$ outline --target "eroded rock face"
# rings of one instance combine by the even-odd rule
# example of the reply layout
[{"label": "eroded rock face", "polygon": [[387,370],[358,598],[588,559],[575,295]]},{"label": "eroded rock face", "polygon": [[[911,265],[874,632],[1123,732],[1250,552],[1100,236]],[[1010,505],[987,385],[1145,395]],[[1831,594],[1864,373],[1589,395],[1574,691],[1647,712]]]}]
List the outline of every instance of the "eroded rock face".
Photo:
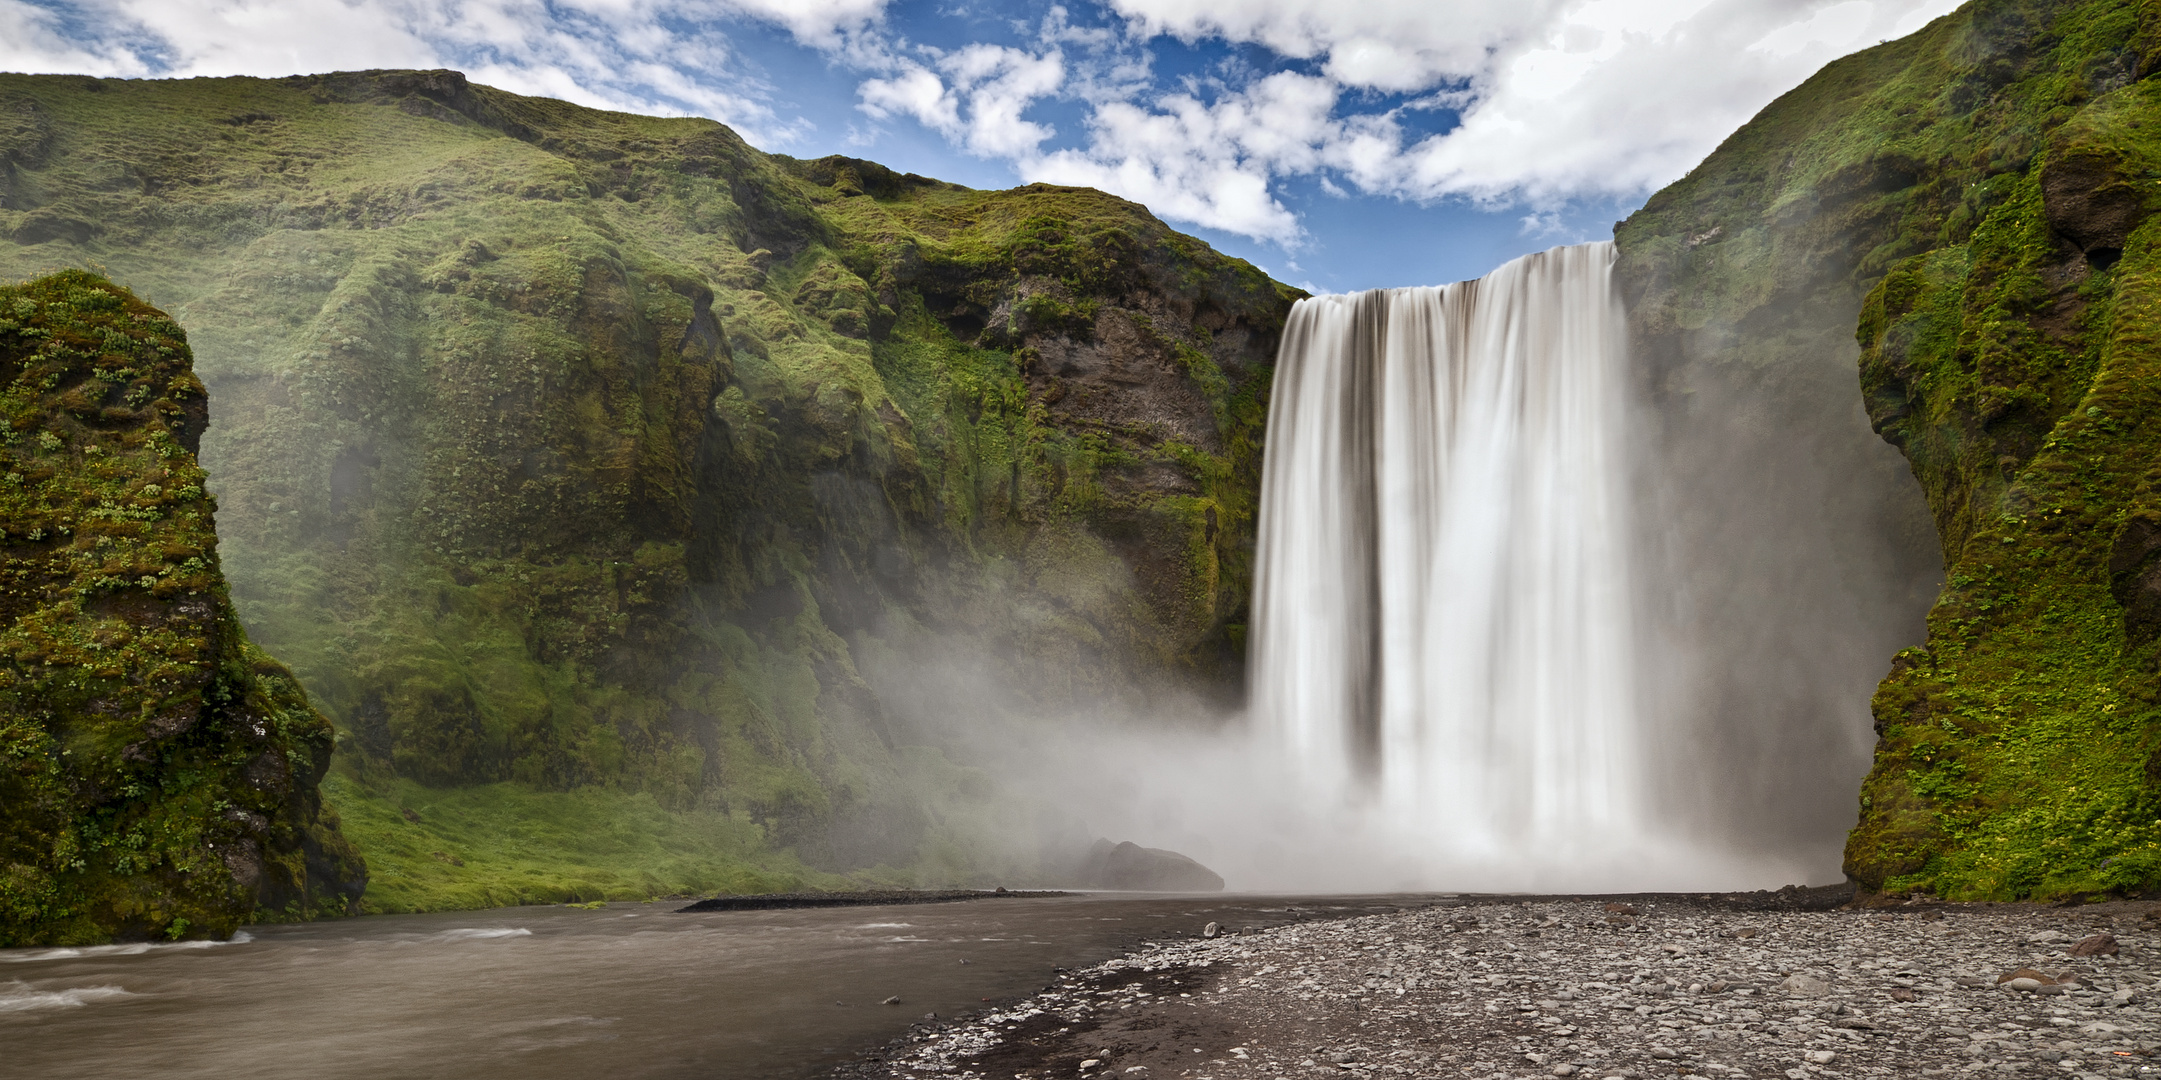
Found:
[{"label": "eroded rock face", "polygon": [[2072,144],[2057,146],[2040,173],[2043,203],[2050,228],[2076,246],[2094,266],[2104,269],[2121,255],[2127,239],[2150,212],[2147,199],[2138,184],[2139,165],[2116,147]]},{"label": "eroded rock face", "polygon": [[2134,648],[2150,643],[2161,630],[2161,514],[2146,512],[2127,518],[2118,534],[2109,562],[2110,594],[2124,610],[2123,623],[2127,645]]},{"label": "eroded rock face", "polygon": [[365,887],[366,867],[322,807],[317,785],[330,761],[333,731],[285,669],[249,644],[227,598],[196,448],[208,416],[183,333],[163,314],[94,274],[68,272],[1,290],[0,296],[0,599],[0,866],[0,945],[73,944],[127,937],[223,936],[262,911],[289,917],[349,910]]}]

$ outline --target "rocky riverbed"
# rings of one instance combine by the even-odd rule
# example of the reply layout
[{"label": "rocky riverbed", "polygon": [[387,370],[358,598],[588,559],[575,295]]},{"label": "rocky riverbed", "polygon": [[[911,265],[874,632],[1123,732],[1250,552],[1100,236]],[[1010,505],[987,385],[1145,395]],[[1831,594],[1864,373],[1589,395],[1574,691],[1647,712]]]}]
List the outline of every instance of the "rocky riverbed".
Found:
[{"label": "rocky riverbed", "polygon": [[907,1038],[842,1071],[848,1077],[1110,1078],[1443,1077],[1708,1077],[2159,1076],[2161,904],[2123,902],[2073,907],[1917,903],[1865,910],[1746,910],[1749,904],[1663,898],[1443,902],[1397,913],[1269,928],[1214,927],[1215,937],[1161,943],[1086,970],[1064,973],[1040,995],[955,1022],[926,1017]]}]

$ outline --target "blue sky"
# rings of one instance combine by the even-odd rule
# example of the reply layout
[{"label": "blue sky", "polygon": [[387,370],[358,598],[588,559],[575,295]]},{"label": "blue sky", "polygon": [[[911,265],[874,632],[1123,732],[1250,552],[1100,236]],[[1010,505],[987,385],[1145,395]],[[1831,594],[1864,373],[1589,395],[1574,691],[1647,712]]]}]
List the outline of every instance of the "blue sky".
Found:
[{"label": "blue sky", "polygon": [[1061,4],[970,0],[0,0],[0,70],[154,77],[449,66],[501,88],[638,112],[708,116],[734,126],[760,148],[809,158],[838,152],[980,188],[1038,181],[1093,185],[1145,204],[1166,220],[1289,281],[1318,292],[1473,278],[1525,251],[1610,236],[1611,223],[1692,165],[1762,106],[1837,56],[1913,30],[1957,6],[1950,0],[1077,0]]}]

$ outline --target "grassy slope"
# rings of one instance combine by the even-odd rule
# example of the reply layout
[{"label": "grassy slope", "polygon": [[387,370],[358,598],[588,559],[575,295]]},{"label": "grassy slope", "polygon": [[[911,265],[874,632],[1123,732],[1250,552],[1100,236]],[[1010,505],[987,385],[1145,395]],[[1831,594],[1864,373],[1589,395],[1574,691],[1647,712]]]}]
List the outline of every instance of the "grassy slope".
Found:
[{"label": "grassy slope", "polygon": [[[289,662],[346,735],[332,794],[374,870],[373,908],[650,894],[730,883],[784,885],[858,868],[891,880],[987,880],[1026,870],[987,846],[1011,810],[886,705],[860,665],[922,662],[925,641],[956,642],[1014,674],[1008,710],[1050,709],[1088,693],[1128,696],[1193,672],[1235,679],[1265,366],[1289,296],[1257,272],[1170,232],[1134,205],[1076,189],[970,192],[856,163],[768,159],[716,124],[595,112],[424,74],[159,83],[0,76],[1,269],[97,263],[171,308],[192,334],[216,419],[204,445],[235,602],[259,642]],[[1107,351],[1185,403],[1149,412],[1088,373]],[[648,819],[659,848],[553,841],[609,814]],[[471,821],[521,821],[523,848],[503,847]],[[418,791],[457,812],[421,810]]]},{"label": "grassy slope", "polygon": [[[1932,512],[1949,579],[1929,618],[1927,647],[1902,652],[1874,699],[1878,749],[1847,851],[1847,871],[1871,888],[1926,889],[1963,898],[2042,896],[2161,883],[2155,775],[2147,765],[2161,721],[2151,647],[2126,637],[2126,611],[2111,590],[2110,562],[2125,522],[2147,511],[2155,450],[2150,392],[2153,255],[2147,229],[2133,233],[2153,181],[2154,87],[2141,79],[2161,57],[2153,6],[2128,0],[2050,3],[1983,0],[1911,37],[1841,61],[1775,104],[1621,231],[1655,302],[1646,318],[1670,337],[1720,323],[1830,326],[1827,316],[1860,298],[1861,377],[1872,424],[1906,453]],[[2079,224],[2080,209],[2045,205],[2050,164],[2097,157],[2106,165],[2064,190],[2132,192],[2112,239]]]}]

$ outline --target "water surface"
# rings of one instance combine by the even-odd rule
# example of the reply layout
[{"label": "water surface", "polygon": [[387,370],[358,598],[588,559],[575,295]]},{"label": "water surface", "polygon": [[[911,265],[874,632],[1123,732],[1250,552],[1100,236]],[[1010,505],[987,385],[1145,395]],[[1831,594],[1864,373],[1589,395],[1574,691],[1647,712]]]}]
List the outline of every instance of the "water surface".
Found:
[{"label": "water surface", "polygon": [[0,1074],[44,1078],[383,1078],[770,1078],[809,1077],[893,1037],[929,1012],[946,1017],[1046,986],[1056,967],[1095,963],[1147,941],[1197,933],[1209,920],[1238,928],[1395,908],[1403,898],[1142,897],[1099,894],[882,907],[676,914],[663,904],[617,904],[595,910],[541,907],[367,918],[253,929],[248,941],[0,952]]}]

